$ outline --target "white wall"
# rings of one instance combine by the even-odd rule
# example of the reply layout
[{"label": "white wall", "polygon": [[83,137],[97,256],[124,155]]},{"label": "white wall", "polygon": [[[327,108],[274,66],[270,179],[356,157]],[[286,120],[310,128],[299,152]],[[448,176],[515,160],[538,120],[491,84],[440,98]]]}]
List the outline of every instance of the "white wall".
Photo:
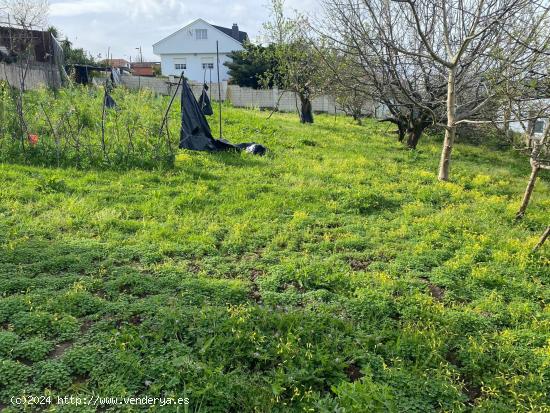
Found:
[{"label": "white wall", "polygon": [[[525,133],[524,127],[527,127],[528,122],[526,121],[523,122],[524,126],[523,127],[522,124],[518,121],[513,121],[515,122],[510,122],[510,129],[515,132],[520,133]],[[542,125],[542,130],[544,131],[548,125],[549,119],[537,119],[537,122],[541,122],[543,126]],[[534,135],[535,138],[542,138],[544,132],[535,132]]]},{"label": "white wall", "polygon": [[[286,112],[296,112],[296,105],[299,105],[297,96],[291,92],[284,92],[278,89],[266,90],[257,90],[249,88],[244,88],[237,85],[228,85],[226,81],[220,84],[221,92],[221,98],[230,102],[234,107],[259,108],[273,108],[278,105],[279,111]],[[175,91],[178,79],[156,78],[151,78],[132,76],[121,76],[122,83],[127,87],[131,89],[148,88],[160,94],[167,95],[172,95]],[[317,112],[334,113],[343,113],[337,105],[332,97],[328,96],[319,96],[312,101],[313,110]],[[374,114],[377,118],[385,117],[385,109],[372,103],[366,103],[364,110],[364,114]],[[191,88],[197,100],[202,92],[202,77],[201,81],[196,83],[190,83]],[[211,94],[212,100],[218,100],[218,85],[214,82],[212,85]]]},{"label": "white wall", "polygon": [[[202,58],[209,57],[213,57],[214,67],[212,74],[212,80],[217,82],[216,67],[216,40],[218,43],[220,58],[220,80],[228,80],[227,69],[222,63],[228,60],[227,54],[232,51],[241,50],[243,49],[242,45],[236,40],[222,32],[216,29],[202,19],[198,19],[185,27],[153,45],[153,52],[161,57],[161,66],[162,74],[166,76],[174,75],[179,76],[182,71],[174,69],[177,62],[173,59],[185,58],[187,67],[185,74],[189,80],[203,82],[204,72],[202,68]],[[207,30],[207,39],[196,39],[196,29],[203,29]],[[207,71],[207,79],[209,75]]]},{"label": "white wall", "polygon": [[[211,71],[213,82],[217,82],[216,55],[215,53],[196,53],[192,54],[165,54],[161,55],[161,68],[163,76],[174,76],[179,77],[181,74],[181,70],[175,69],[175,64],[185,61],[186,66],[185,75],[189,80],[197,82],[203,82],[205,74],[204,70],[202,67],[203,59],[210,59],[214,66]],[[220,54],[220,80],[222,81],[229,80],[228,69],[223,63],[231,59],[225,54]],[[207,83],[210,79],[210,69],[206,69],[206,77]]]}]

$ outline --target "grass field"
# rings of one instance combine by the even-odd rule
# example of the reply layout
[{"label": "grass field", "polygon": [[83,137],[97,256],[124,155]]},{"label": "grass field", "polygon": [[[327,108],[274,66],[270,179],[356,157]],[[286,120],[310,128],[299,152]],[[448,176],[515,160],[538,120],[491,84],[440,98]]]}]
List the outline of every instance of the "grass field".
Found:
[{"label": "grass field", "polygon": [[[317,116],[314,126],[299,125],[296,115],[275,114],[269,121],[265,112],[227,109],[224,132],[232,142],[257,141],[271,148],[270,155],[178,153],[174,169],[109,171],[45,168],[6,163],[0,164],[0,410],[19,411],[10,402],[10,396],[28,395],[121,397],[125,396],[188,397],[189,406],[149,406],[149,411],[254,412],[462,412],[549,412],[550,367],[550,246],[533,255],[529,252],[549,222],[550,184],[548,173],[541,177],[526,217],[518,224],[513,219],[529,174],[529,161],[512,153],[459,144],[455,150],[451,182],[441,183],[435,180],[440,144],[436,137],[425,137],[415,152],[406,151],[382,125],[371,121],[360,127],[341,117]],[[50,405],[50,411],[93,412],[96,407]],[[145,411],[145,406],[102,406],[101,411]]]}]

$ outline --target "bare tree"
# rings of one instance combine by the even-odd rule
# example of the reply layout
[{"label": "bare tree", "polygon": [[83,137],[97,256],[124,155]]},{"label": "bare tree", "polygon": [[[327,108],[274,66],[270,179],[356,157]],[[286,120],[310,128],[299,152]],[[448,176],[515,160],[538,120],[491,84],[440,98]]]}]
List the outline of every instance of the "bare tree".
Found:
[{"label": "bare tree", "polygon": [[29,135],[28,125],[25,119],[23,100],[23,93],[25,89],[25,84],[30,62],[33,58],[33,28],[42,27],[46,25],[49,6],[48,0],[0,0],[0,10],[7,14],[10,36],[10,53],[14,54],[19,67],[19,92],[14,94],[20,127],[20,142],[23,149],[26,140]]},{"label": "bare tree", "polygon": [[[447,78],[445,69],[428,58],[426,47],[418,37],[412,32],[414,28],[406,29],[402,10],[390,2],[382,0],[373,1],[345,0],[334,2],[327,0],[323,2],[325,15],[316,25],[324,38],[341,54],[349,55],[363,75],[358,81],[363,93],[369,93],[372,99],[381,103],[388,109],[389,115],[382,120],[397,124],[400,141],[406,141],[409,148],[415,148],[425,128],[435,124],[446,125],[446,106]],[[469,84],[463,86],[459,92],[464,96],[484,95],[484,90]],[[333,61],[334,72],[339,72],[338,61]],[[467,78],[467,71],[460,71],[460,78]],[[474,101],[469,98],[468,107],[472,107]],[[406,49],[408,53],[402,53],[401,49]]]},{"label": "bare tree", "polygon": [[[521,47],[516,49],[516,54],[505,53],[506,47],[502,51],[498,66],[493,75],[489,74],[488,78],[492,81],[492,88],[497,95],[501,107],[498,118],[503,121],[493,121],[494,125],[515,149],[530,156],[531,171],[520,207],[516,215],[516,219],[520,219],[524,216],[534,189],[537,177],[541,169],[550,169],[550,98],[550,52],[549,47],[550,27],[541,26],[541,30],[536,33],[527,33],[528,37],[536,39],[530,43],[528,47]],[[520,42],[525,45],[523,31],[519,29],[507,39],[513,42]],[[511,124],[515,124],[516,131],[522,131],[519,140],[516,133],[511,131]]]},{"label": "bare tree", "polygon": [[28,29],[39,27],[43,27],[46,25],[49,8],[49,0],[0,0],[0,10],[2,10],[10,16],[10,22],[23,28]]},{"label": "bare tree", "polygon": [[[548,3],[528,0],[345,0],[333,2],[327,0],[323,3],[329,25],[323,32],[337,44],[357,55],[370,80],[380,94],[379,99],[385,103],[392,115],[388,120],[397,123],[401,137],[404,131],[422,131],[422,126],[432,123],[442,126],[446,131],[439,167],[439,180],[449,180],[451,156],[458,125],[471,122],[487,122],[498,114],[492,109],[498,101],[498,95],[491,87],[494,83],[487,78],[489,74],[496,78],[496,70],[504,56],[514,62],[514,71],[520,71],[531,55],[544,52],[547,48],[540,33],[548,22]],[[499,73],[501,83],[505,74]]]},{"label": "bare tree", "polygon": [[516,219],[520,219],[524,216],[532,195],[538,174],[541,169],[546,169],[550,170],[550,122],[548,122],[542,137],[539,139],[533,139],[533,145],[530,156],[531,172],[523,198],[519,209],[516,215]]},{"label": "bare tree", "polygon": [[312,39],[312,44],[316,51],[321,62],[321,66],[322,89],[324,93],[333,97],[337,107],[360,124],[363,116],[372,116],[374,109],[372,105],[373,101],[371,97],[373,94],[364,82],[364,73],[361,67],[357,63],[355,57],[350,53],[344,53],[340,50],[331,44],[326,42],[324,38]]},{"label": "bare tree", "polygon": [[[446,111],[445,137],[440,162],[438,179],[449,180],[451,157],[457,126],[461,122],[467,122],[495,98],[492,92],[482,94],[476,97],[473,107],[468,99],[464,101],[458,98],[461,86],[471,82],[471,77],[461,77],[461,73],[467,72],[480,74],[482,70],[490,70],[500,58],[498,51],[520,59],[524,50],[538,48],[532,44],[537,38],[537,33],[548,21],[548,11],[550,6],[544,2],[537,3],[529,0],[392,0],[398,7],[397,13],[405,23],[405,38],[417,38],[425,48],[424,52],[409,51],[400,38],[392,38],[388,43],[401,54],[414,55],[430,60],[446,70],[447,76]],[[473,77],[481,90],[487,87],[483,75]],[[527,35],[519,36],[520,31]]]}]

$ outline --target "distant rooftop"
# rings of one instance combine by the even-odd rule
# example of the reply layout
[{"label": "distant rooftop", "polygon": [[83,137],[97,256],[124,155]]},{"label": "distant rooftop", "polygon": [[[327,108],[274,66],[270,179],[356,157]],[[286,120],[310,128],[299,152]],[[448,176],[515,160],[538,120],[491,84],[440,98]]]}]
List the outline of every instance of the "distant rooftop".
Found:
[{"label": "distant rooftop", "polygon": [[235,31],[231,28],[221,27],[223,26],[211,25],[215,28],[223,32],[241,43],[242,43],[249,38],[246,32],[238,30],[238,26],[234,25]]}]

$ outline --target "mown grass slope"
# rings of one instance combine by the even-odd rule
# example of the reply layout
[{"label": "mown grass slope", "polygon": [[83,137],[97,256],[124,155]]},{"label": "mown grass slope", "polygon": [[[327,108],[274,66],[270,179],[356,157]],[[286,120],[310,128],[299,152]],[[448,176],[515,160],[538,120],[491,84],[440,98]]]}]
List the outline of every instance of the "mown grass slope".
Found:
[{"label": "mown grass slope", "polygon": [[[518,224],[513,221],[529,171],[528,161],[510,153],[463,145],[456,146],[451,183],[436,182],[439,143],[436,138],[425,138],[415,153],[401,147],[383,125],[368,121],[362,128],[341,117],[317,116],[315,126],[300,125],[295,115],[276,114],[268,121],[265,113],[227,108],[224,133],[232,142],[257,141],[272,149],[263,159],[246,154],[179,153],[174,170],[89,171],[42,168],[5,163],[0,165],[0,403],[10,408],[10,396],[28,394],[127,396],[132,395],[190,397],[189,411],[234,412],[321,411],[327,412],[548,411],[550,369],[549,246],[531,256],[530,251],[548,222],[550,203],[548,175],[541,178],[526,218]],[[96,411],[91,407],[50,407],[60,411]],[[126,406],[111,411],[141,411],[145,408]],[[175,407],[156,407],[150,411],[177,411]]]}]

